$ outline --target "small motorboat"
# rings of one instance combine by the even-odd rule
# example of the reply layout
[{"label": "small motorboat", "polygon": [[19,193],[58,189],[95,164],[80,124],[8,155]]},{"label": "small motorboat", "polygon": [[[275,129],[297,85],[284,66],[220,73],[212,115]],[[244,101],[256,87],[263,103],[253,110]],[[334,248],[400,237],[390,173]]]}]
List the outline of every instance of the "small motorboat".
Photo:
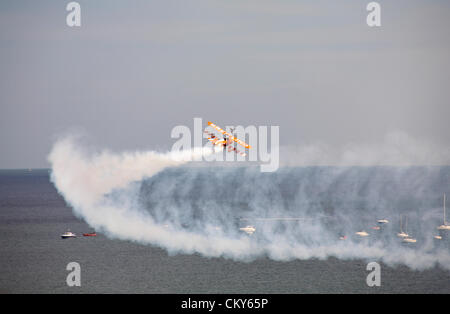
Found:
[{"label": "small motorboat", "polygon": [[68,231],[63,234],[61,236],[62,239],[72,238],[76,238],[76,234],[73,233],[69,231]]},{"label": "small motorboat", "polygon": [[355,234],[361,237],[366,237],[370,235],[365,231],[363,230],[361,231],[355,233]]},{"label": "small motorboat", "polygon": [[94,231],[90,233],[83,233],[83,236],[87,236],[85,237],[90,236],[97,236],[96,232]]},{"label": "small motorboat", "polygon": [[417,241],[416,239],[409,237],[405,238],[401,241],[404,243],[416,243]]},{"label": "small motorboat", "polygon": [[249,225],[245,227],[239,228],[240,230],[245,232],[250,235],[254,233],[256,230],[253,226]]}]

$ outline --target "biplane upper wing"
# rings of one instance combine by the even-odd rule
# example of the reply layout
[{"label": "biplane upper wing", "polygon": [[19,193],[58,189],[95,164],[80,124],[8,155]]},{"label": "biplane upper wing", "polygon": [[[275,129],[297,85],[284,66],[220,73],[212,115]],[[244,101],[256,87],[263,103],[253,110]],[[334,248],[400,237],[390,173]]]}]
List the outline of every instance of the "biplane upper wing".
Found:
[{"label": "biplane upper wing", "polygon": [[208,125],[212,127],[219,132],[223,134],[228,136],[231,139],[237,143],[248,149],[252,147],[251,146],[243,141],[234,137],[233,135],[220,128],[220,127],[211,122],[208,122]]}]

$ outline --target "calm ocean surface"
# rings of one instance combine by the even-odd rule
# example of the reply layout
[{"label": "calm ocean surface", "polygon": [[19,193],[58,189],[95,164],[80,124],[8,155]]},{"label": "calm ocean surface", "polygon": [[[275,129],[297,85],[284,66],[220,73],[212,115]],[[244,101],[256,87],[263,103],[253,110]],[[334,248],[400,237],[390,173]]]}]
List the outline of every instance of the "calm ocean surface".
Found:
[{"label": "calm ocean surface", "polygon": [[[366,269],[367,260],[341,260],[334,258],[323,260],[300,260],[281,262],[263,258],[250,262],[237,262],[222,258],[206,258],[199,255],[170,255],[161,248],[124,241],[109,239],[100,233],[97,237],[84,237],[62,240],[60,235],[69,229],[76,234],[92,231],[86,223],[75,216],[49,180],[48,170],[1,170],[0,175],[0,293],[450,293],[450,272],[437,267],[423,271],[414,271],[405,266],[391,267],[381,263],[381,287],[370,287],[366,286],[366,278],[369,273]],[[68,287],[66,283],[67,272],[66,267],[69,262],[78,262],[81,267],[81,287]]]}]

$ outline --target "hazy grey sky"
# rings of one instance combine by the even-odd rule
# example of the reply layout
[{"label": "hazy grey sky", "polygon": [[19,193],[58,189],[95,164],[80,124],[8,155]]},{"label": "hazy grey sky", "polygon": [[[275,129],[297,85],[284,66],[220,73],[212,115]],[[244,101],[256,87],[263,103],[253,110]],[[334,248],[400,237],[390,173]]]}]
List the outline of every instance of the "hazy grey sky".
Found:
[{"label": "hazy grey sky", "polygon": [[337,1],[231,0],[80,1],[82,26],[73,29],[66,25],[66,5],[71,1],[26,1],[2,0],[0,8],[0,168],[49,167],[46,158],[55,137],[74,129],[84,130],[96,144],[116,150],[169,149],[175,141],[169,137],[173,127],[180,124],[192,126],[194,116],[213,121],[220,125],[279,125],[281,145],[291,145],[315,141],[337,145],[353,142],[377,141],[393,130],[402,130],[410,135],[450,144],[450,59],[450,1],[381,0],[381,28],[369,28],[366,23],[368,0]]}]

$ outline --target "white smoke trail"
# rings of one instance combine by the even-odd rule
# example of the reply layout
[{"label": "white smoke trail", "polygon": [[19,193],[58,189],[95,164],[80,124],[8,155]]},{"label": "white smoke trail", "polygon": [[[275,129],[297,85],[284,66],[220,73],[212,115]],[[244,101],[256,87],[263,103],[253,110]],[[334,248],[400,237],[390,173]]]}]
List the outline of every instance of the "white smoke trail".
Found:
[{"label": "white smoke trail", "polygon": [[[151,178],[166,168],[180,166],[186,163],[193,154],[210,154],[214,152],[200,149],[178,153],[132,152],[117,154],[111,152],[87,153],[74,137],[66,137],[56,142],[48,158],[52,167],[51,179],[59,192],[72,207],[76,215],[83,218],[90,226],[105,233],[111,237],[159,246],[171,253],[199,253],[205,256],[230,258],[238,260],[249,260],[265,255],[276,260],[284,260],[318,258],[323,259],[333,256],[344,259],[360,258],[383,261],[391,265],[404,264],[416,269],[428,268],[438,264],[450,270],[450,256],[446,250],[431,253],[425,250],[414,250],[397,245],[393,248],[388,248],[376,243],[370,245],[351,241],[337,242],[336,237],[319,219],[302,225],[301,230],[297,230],[298,225],[284,225],[285,230],[281,232],[269,224],[259,226],[257,237],[248,237],[237,230],[231,230],[234,226],[228,222],[234,218],[226,214],[227,205],[211,201],[204,201],[200,205],[205,216],[199,228],[181,228],[181,218],[190,205],[180,206],[169,199],[178,188],[173,181],[160,187],[155,187],[160,203],[157,207],[165,213],[173,214],[172,218],[161,223],[156,216],[143,209],[139,200],[142,182],[147,178]],[[259,183],[252,178],[245,186],[247,190],[253,197],[255,208],[269,209],[273,218],[285,215],[278,207],[283,201],[281,196],[273,193],[267,182]],[[185,185],[193,184],[193,178],[183,178]],[[239,174],[245,181],[246,169]],[[180,193],[186,197],[190,194],[189,190]],[[223,214],[218,206],[224,206]],[[215,218],[213,212],[220,217]]]},{"label": "white smoke trail", "polygon": [[[251,249],[252,243],[246,238],[235,239],[223,237],[219,231],[214,228],[214,233],[207,236],[175,229],[171,226],[160,225],[155,222],[152,217],[139,210],[134,203],[137,191],[132,183],[153,175],[167,167],[180,166],[196,154],[204,155],[214,153],[207,149],[195,149],[191,151],[177,152],[172,152],[164,154],[153,152],[143,152],[123,153],[119,155],[106,151],[89,156],[77,142],[75,137],[66,137],[56,142],[48,158],[52,166],[51,179],[58,190],[72,207],[76,214],[85,219],[87,223],[96,229],[102,230],[113,237],[158,245],[172,252],[182,251],[188,253],[198,252],[210,256],[216,256],[227,255],[233,257],[247,257],[247,252],[256,251]],[[127,198],[113,201],[106,198],[107,194],[118,189],[127,189]]]}]

